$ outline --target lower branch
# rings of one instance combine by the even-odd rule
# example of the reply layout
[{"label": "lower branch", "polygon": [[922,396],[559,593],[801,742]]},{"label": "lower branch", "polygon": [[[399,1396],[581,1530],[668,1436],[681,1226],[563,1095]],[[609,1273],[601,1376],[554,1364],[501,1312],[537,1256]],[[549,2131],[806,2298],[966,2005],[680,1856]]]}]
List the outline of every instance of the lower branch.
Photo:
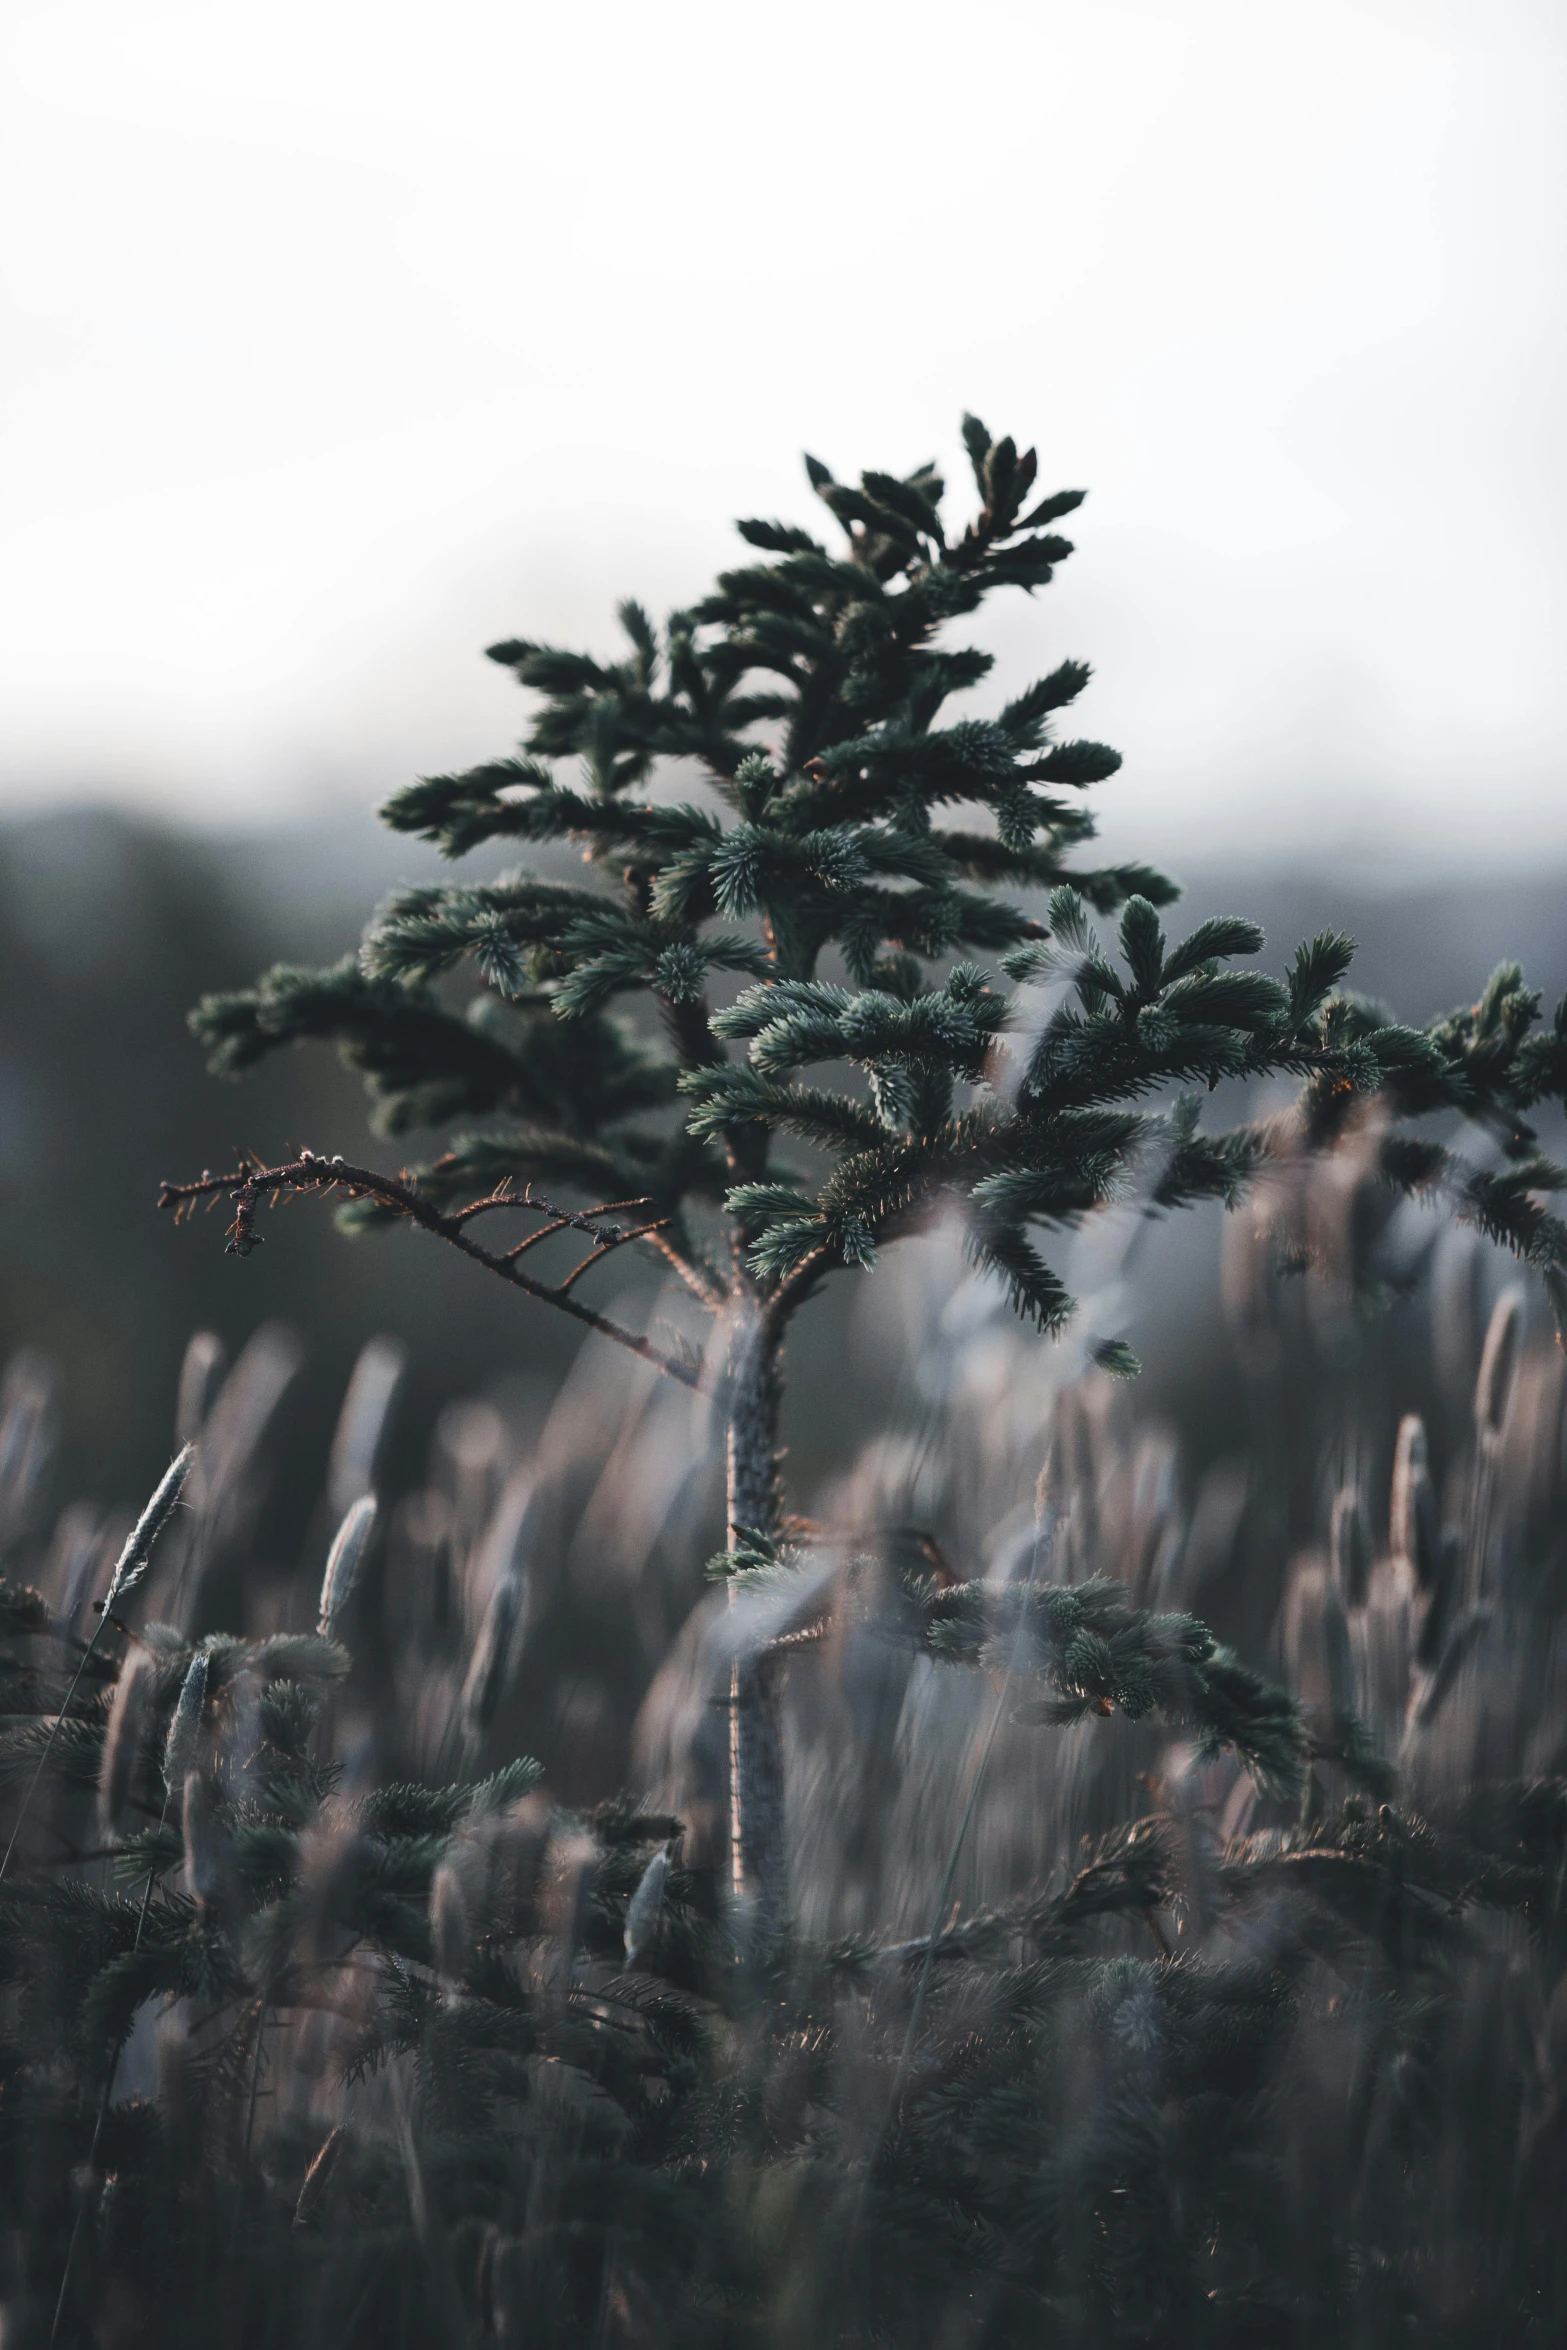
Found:
[{"label": "lower branch", "polygon": [[[510,1285],[609,1338],[692,1390],[705,1391],[701,1372],[570,1295],[571,1284],[588,1265],[632,1240],[651,1237],[658,1225],[629,1230],[597,1221],[594,1214],[560,1209],[532,1195],[497,1194],[450,1214],[443,1214],[408,1183],[373,1170],[305,1151],[294,1161],[274,1167],[243,1166],[226,1175],[161,1186],[158,1205],[180,1212],[226,1193],[236,1208],[228,1239],[229,1252],[244,1257],[260,1242],[253,1223],[263,1195],[303,1193],[324,1197],[341,1187],[351,1198],[370,1197],[442,1239]],[[591,1256],[559,1286],[531,1278],[515,1261],[517,1250],[497,1255],[472,1238],[465,1226],[478,1212],[510,1205],[530,1208],[551,1220],[551,1229],[571,1228],[585,1232],[595,1243]]]}]

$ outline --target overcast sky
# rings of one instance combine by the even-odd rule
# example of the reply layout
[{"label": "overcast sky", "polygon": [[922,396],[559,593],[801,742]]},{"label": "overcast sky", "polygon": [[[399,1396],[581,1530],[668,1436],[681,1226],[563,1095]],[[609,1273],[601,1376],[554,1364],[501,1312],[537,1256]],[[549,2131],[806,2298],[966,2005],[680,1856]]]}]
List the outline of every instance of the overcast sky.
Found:
[{"label": "overcast sky", "polygon": [[1074,653],[1097,666],[1081,726],[1123,748],[1127,768],[1100,796],[1114,845],[1175,859],[1257,849],[1451,864],[1567,851],[1567,480],[1563,289],[1567,242],[1567,13],[1558,0],[832,0],[556,0],[271,0],[265,9],[118,0],[8,0],[0,20],[0,298],[4,304],[0,791],[10,806],[94,795],[224,824],[375,801],[408,777],[503,749],[519,728],[520,698],[478,648],[505,633],[609,643],[614,600],[682,601],[728,556],[734,513],[819,517],[798,464],[807,446],[841,474],[941,457],[961,495],[961,409],[1038,446],[1045,483],[1089,486],[1075,557],[1044,597],[1012,600],[992,626],[1008,680]]}]

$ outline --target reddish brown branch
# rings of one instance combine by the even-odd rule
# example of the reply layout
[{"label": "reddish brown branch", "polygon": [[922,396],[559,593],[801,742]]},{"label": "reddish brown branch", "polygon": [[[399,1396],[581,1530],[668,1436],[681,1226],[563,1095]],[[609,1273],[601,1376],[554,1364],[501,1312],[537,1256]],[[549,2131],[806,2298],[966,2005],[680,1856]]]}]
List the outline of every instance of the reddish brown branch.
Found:
[{"label": "reddish brown branch", "polygon": [[491,1194],[456,1211],[446,1220],[455,1225],[461,1225],[484,1213],[505,1208],[521,1208],[544,1214],[553,1219],[547,1228],[552,1231],[570,1227],[585,1231],[597,1239],[608,1239],[616,1246],[621,1239],[636,1236],[617,1232],[617,1228],[601,1226],[597,1219],[622,1210],[647,1207],[653,1203],[645,1197],[607,1203],[586,1211],[575,1211],[555,1206],[534,1194],[530,1183],[522,1194],[514,1193],[504,1183]]},{"label": "reddish brown branch", "polygon": [[557,1295],[564,1296],[572,1289],[579,1278],[601,1259],[626,1242],[644,1238],[660,1228],[658,1224],[651,1223],[603,1241],[569,1273],[557,1288]]},{"label": "reddish brown branch", "polygon": [[[686,1386],[699,1391],[704,1387],[700,1372],[637,1333],[623,1328],[570,1294],[570,1286],[589,1265],[623,1245],[661,1229],[657,1225],[627,1230],[597,1221],[606,1211],[566,1211],[528,1192],[524,1197],[500,1191],[462,1211],[444,1215],[410,1183],[345,1161],[303,1150],[293,1162],[269,1168],[247,1157],[230,1173],[181,1184],[165,1182],[160,1188],[159,1207],[173,1207],[177,1218],[200,1202],[211,1203],[225,1194],[235,1206],[227,1243],[229,1252],[245,1257],[262,1240],[253,1227],[261,1194],[279,1200],[301,1192],[323,1197],[340,1188],[352,1198],[369,1197],[444,1240],[511,1285],[620,1344]],[[508,1256],[494,1254],[469,1236],[463,1226],[480,1209],[505,1205],[528,1207],[552,1220],[550,1230],[568,1226],[586,1231],[599,1244],[562,1285],[551,1286],[528,1276]],[[644,1205],[636,1200],[615,1205]]]},{"label": "reddish brown branch", "polygon": [[685,1285],[710,1310],[721,1313],[729,1302],[727,1294],[715,1276],[710,1275],[701,1262],[694,1262],[680,1251],[663,1232],[653,1231],[647,1235],[649,1245],[659,1253]]},{"label": "reddish brown branch", "polygon": [[505,1261],[512,1262],[532,1248],[566,1228],[561,1220],[556,1220],[541,1227],[505,1252]]}]

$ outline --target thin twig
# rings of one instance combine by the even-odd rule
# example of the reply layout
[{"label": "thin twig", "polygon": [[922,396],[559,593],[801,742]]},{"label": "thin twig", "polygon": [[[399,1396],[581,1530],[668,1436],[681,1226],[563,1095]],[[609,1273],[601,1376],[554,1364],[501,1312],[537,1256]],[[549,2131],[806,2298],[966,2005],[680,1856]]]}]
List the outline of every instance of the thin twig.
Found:
[{"label": "thin twig", "polygon": [[601,1225],[597,1219],[618,1211],[649,1206],[653,1203],[646,1197],[602,1204],[590,1210],[578,1211],[562,1208],[534,1195],[530,1184],[521,1195],[501,1187],[491,1194],[451,1214],[446,1221],[459,1226],[481,1214],[507,1208],[519,1208],[545,1214],[553,1219],[552,1230],[570,1226],[615,1244],[634,1235]]},{"label": "thin twig", "polygon": [[728,1295],[719,1280],[700,1261],[687,1258],[668,1237],[666,1229],[656,1229],[648,1235],[649,1243],[664,1259],[685,1285],[710,1310],[721,1313],[729,1303]]},{"label": "thin twig", "polygon": [[532,1248],[565,1229],[564,1219],[557,1219],[540,1227],[504,1252],[504,1262],[513,1263],[522,1255]]},{"label": "thin twig", "polygon": [[586,1256],[557,1286],[556,1294],[561,1297],[566,1296],[579,1278],[613,1250],[624,1243],[645,1237],[659,1227],[653,1223],[627,1232],[613,1240],[603,1242]]}]

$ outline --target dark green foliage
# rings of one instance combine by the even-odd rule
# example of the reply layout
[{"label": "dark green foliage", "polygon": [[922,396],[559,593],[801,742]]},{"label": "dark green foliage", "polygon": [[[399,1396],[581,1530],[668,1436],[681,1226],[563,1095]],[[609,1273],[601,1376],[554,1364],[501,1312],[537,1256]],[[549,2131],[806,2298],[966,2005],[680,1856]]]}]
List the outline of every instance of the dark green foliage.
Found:
[{"label": "dark green foliage", "polygon": [[[1298,1703],[1222,1646],[1207,1626],[1188,1614],[1158,1614],[1130,1604],[1124,1588],[1102,1575],[1066,1587],[1037,1580],[952,1582],[913,1572],[899,1579],[899,1633],[938,1660],[1006,1674],[1019,1685],[1014,1721],[1059,1726],[1083,1717],[1118,1712],[1134,1722],[1152,1716],[1168,1726],[1191,1728],[1203,1757],[1232,1749],[1264,1786],[1285,1796],[1299,1793],[1313,1738]],[[709,1572],[736,1591],[768,1602],[791,1624],[854,1614],[859,1594],[879,1588],[872,1560],[850,1562],[847,1591],[823,1596],[803,1551],[747,1529],[739,1547],[710,1561]],[[1029,1682],[1053,1691],[1050,1697],[1024,1698]]]},{"label": "dark green foliage", "polygon": [[[1548,1034],[1515,966],[1501,968],[1474,1009],[1413,1032],[1337,989],[1351,942],[1329,931],[1298,950],[1285,983],[1232,964],[1264,944],[1252,923],[1210,920],[1172,946],[1158,918],[1174,887],[1146,868],[1080,869],[1071,860],[1094,833],[1079,793],[1115,771],[1116,753],[1051,731],[1089,681],[1086,665],[1066,660],[989,719],[948,718],[946,704],[989,672],[988,654],[944,645],[942,632],[1002,586],[1043,587],[1072,546],[1044,527],[1081,503],[1081,491],[1028,503],[1037,461],[968,418],[964,428],[983,508],[952,540],[934,468],[843,485],[810,459],[810,480],[844,536],[836,553],[793,526],[748,520],[740,534],[769,559],[722,574],[713,592],[657,629],[634,603],[621,607],[630,653],[614,663],[518,640],[490,648],[537,700],[525,756],[411,786],[388,803],[387,821],[457,856],[493,838],[578,843],[595,876],[584,886],[519,872],[484,885],[408,890],[381,910],[355,962],[318,974],[276,969],[250,994],[209,998],[195,1022],[228,1074],[286,1042],[331,1036],[366,1075],[384,1132],[483,1120],[420,1177],[437,1203],[507,1177],[647,1196],[670,1222],[659,1244],[710,1286],[710,1269],[683,1210],[723,1199],[750,1278],[787,1307],[836,1266],[870,1266],[879,1248],[953,1200],[968,1213],[975,1251],[1041,1329],[1059,1329],[1073,1304],[1033,1237],[1127,1195],[1155,1211],[1239,1194],[1274,1143],[1265,1132],[1201,1138],[1189,1102],[1164,1118],[1127,1106],[1159,1092],[1289,1071],[1306,1079],[1298,1138],[1330,1148],[1375,1096],[1396,1119],[1454,1110],[1491,1128],[1507,1164],[1500,1173],[1459,1162],[1437,1141],[1389,1134],[1381,1164],[1395,1187],[1434,1193],[1560,1281],[1567,1231],[1536,1198],[1560,1186],[1522,1113],[1567,1091],[1567,1004]],[[824,1178],[770,1170],[778,1136],[836,1160]],[[642,996],[658,1007],[667,1050],[613,1019],[616,1000]],[[702,803],[648,794],[665,762],[700,776]],[[467,966],[485,990],[463,1013],[443,999],[437,982]],[[798,1072],[826,1062],[858,1072],[853,1090],[800,1083]],[[1054,891],[1043,922],[994,887]],[[1120,907],[1118,959],[1087,920]],[[1021,993],[1002,990],[974,956],[998,957]],[[350,1221],[385,1220],[375,1203],[356,1203]],[[735,976],[754,983],[714,1010]]]}]

